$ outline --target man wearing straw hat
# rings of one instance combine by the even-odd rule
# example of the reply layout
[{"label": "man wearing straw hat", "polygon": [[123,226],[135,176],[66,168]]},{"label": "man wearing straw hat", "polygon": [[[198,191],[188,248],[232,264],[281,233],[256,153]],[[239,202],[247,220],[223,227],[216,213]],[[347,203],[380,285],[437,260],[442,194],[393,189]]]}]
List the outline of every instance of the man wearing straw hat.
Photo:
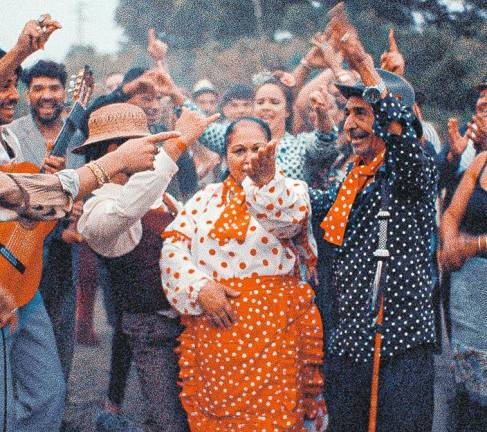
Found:
[{"label": "man wearing straw hat", "polygon": [[434,321],[432,303],[431,241],[435,223],[436,172],[433,159],[424,153],[419,141],[422,128],[410,109],[414,102],[414,91],[407,81],[398,75],[375,68],[371,56],[366,53],[354,29],[345,16],[342,6],[335,10],[327,29],[330,39],[342,53],[352,69],[359,73],[361,80],[353,85],[335,84],[347,100],[344,132],[352,146],[355,157],[348,166],[345,178],[337,181],[325,192],[310,190],[314,224],[321,226],[323,239],[335,247],[335,255],[332,265],[332,291],[334,295],[333,328],[325,360],[326,389],[325,394],[330,416],[330,432],[396,431],[432,431],[434,370],[433,365]]},{"label": "man wearing straw hat", "polygon": [[[154,171],[147,171],[131,176],[119,175],[107,180],[101,171],[100,176],[107,181],[85,204],[83,213],[78,223],[78,230],[88,244],[102,259],[108,270],[117,306],[122,312],[123,331],[129,338],[133,359],[137,369],[143,396],[147,403],[149,417],[147,425],[149,431],[187,431],[186,416],[179,401],[178,372],[177,357],[174,351],[181,328],[179,318],[166,299],[161,284],[159,262],[162,240],[160,236],[177,211],[178,204],[164,193],[171,179],[177,171],[176,161],[206,128],[208,124],[218,119],[219,113],[208,118],[183,108],[181,117],[177,120],[175,130],[181,132],[181,137],[166,141],[156,157]],[[141,108],[130,104],[112,104],[99,109],[91,114],[89,122],[89,134],[87,142],[73,151],[85,154],[89,161],[113,150],[128,138],[149,135],[146,115]],[[104,430],[104,423],[99,419],[98,430]]]}]

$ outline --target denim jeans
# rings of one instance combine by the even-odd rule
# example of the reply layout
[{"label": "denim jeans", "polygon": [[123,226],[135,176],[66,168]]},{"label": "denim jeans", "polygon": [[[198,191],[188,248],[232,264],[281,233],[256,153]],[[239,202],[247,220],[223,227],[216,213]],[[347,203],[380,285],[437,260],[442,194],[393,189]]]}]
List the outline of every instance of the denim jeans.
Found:
[{"label": "denim jeans", "polygon": [[[55,432],[59,430],[64,410],[65,390],[65,382],[57,350],[51,323],[39,292],[27,305],[18,309],[19,325],[15,333],[11,334],[8,326],[2,330],[4,337],[6,350],[0,357],[0,380],[7,378],[2,387],[0,413],[0,428],[4,426],[5,393],[7,397],[7,431],[12,432],[44,432],[51,431]],[[3,351],[3,342],[0,346]]]}]

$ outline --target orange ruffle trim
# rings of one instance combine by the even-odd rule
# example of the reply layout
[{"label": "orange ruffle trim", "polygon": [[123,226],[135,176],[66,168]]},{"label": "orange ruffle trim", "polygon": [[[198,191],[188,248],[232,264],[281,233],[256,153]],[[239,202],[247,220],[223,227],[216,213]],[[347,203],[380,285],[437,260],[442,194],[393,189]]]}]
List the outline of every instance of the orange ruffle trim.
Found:
[{"label": "orange ruffle trim", "polygon": [[305,431],[304,420],[315,419],[318,426],[325,421],[317,416],[327,412],[323,400],[318,400],[323,388],[322,366],[323,362],[322,327],[319,313],[312,300],[314,294],[310,286],[302,283],[295,277],[268,277],[234,279],[219,281],[241,292],[240,297],[230,300],[239,320],[229,329],[214,328],[204,316],[187,316],[182,319],[186,329],[180,337],[179,353],[181,400],[187,413],[191,430],[208,432],[219,431]]}]

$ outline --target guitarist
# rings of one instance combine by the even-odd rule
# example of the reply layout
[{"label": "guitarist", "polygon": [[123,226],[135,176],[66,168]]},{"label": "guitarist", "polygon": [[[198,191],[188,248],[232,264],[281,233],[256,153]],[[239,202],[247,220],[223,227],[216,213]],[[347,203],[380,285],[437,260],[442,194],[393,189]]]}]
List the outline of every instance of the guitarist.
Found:
[{"label": "guitarist", "polygon": [[[62,417],[64,402],[65,383],[57,351],[50,321],[39,293],[27,304],[18,310],[19,329],[15,337],[10,337],[2,331],[2,338],[6,346],[3,346],[15,365],[16,396],[15,405],[6,401],[12,402],[12,388],[9,380],[3,384],[2,428],[9,431],[58,430]],[[24,27],[14,48],[7,53],[2,52],[0,58],[5,57],[0,65],[0,125],[11,123],[19,96],[16,86],[21,71],[20,63],[31,54],[41,48],[51,35],[60,25],[45,14],[38,20],[31,20]],[[0,142],[0,164],[23,160],[19,141],[9,133],[2,132],[3,138]],[[54,170],[63,167],[58,161],[46,159],[45,163]],[[9,421],[3,416],[5,406]]]},{"label": "guitarist", "polygon": [[[50,146],[55,140],[63,126],[62,112],[67,94],[65,88],[67,77],[65,65],[50,61],[41,60],[23,73],[22,78],[27,87],[26,94],[30,109],[30,114],[13,121],[8,127],[8,131],[16,137],[25,161],[33,163],[47,173],[54,173],[66,167],[65,158],[49,155]],[[65,220],[61,220],[44,242],[43,259],[43,270],[39,289],[52,324],[65,381],[68,381],[74,350],[74,324],[76,292],[72,280],[72,244],[64,241],[64,232],[67,225]]]}]

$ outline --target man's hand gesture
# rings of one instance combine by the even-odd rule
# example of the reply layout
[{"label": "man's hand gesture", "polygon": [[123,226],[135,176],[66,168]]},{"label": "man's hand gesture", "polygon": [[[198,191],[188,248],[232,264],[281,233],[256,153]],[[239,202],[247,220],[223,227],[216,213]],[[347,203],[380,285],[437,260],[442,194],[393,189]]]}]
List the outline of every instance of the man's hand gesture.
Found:
[{"label": "man's hand gesture", "polygon": [[194,143],[201,136],[208,126],[210,124],[216,121],[220,118],[220,114],[217,113],[207,117],[197,112],[190,110],[183,106],[181,115],[177,120],[175,126],[175,130],[181,132],[181,141],[188,147]]},{"label": "man's hand gesture", "polygon": [[164,63],[165,61],[168,49],[168,45],[157,38],[156,32],[154,28],[150,28],[148,31],[148,42],[147,51],[151,58],[156,62],[160,62]]},{"label": "man's hand gesture", "polygon": [[383,53],[381,57],[381,68],[383,69],[403,76],[405,72],[405,62],[404,58],[400,52],[397,45],[394,34],[394,30],[390,28],[389,35],[389,50]]}]

